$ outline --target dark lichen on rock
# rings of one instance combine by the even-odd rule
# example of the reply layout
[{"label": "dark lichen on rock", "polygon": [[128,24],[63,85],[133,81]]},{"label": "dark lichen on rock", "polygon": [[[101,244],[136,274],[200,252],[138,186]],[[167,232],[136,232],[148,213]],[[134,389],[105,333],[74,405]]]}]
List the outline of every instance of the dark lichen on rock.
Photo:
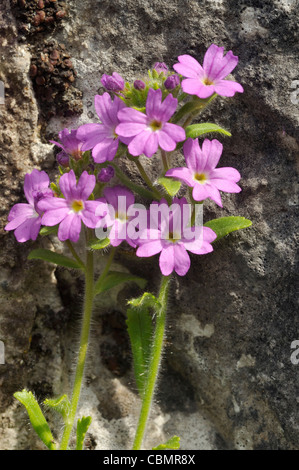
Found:
[{"label": "dark lichen on rock", "polygon": [[66,2],[54,0],[10,0],[14,15],[17,20],[18,30],[20,34],[20,39],[23,39],[22,36],[31,36],[41,32],[47,32],[52,31],[60,21],[68,15]]},{"label": "dark lichen on rock", "polygon": [[64,44],[60,44],[54,40],[44,41],[41,45],[35,46],[32,55],[31,64],[29,73],[32,80],[34,89],[39,103],[42,116],[47,119],[55,115],[66,116],[82,113],[83,108],[82,101],[82,92],[74,86],[77,74],[74,68],[70,55],[66,50]]}]

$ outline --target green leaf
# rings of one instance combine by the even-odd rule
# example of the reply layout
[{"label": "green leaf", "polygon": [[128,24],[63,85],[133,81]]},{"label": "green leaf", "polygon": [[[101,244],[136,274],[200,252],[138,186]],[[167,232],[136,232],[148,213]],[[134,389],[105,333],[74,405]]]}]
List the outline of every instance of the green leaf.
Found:
[{"label": "green leaf", "polygon": [[222,238],[231,232],[246,228],[252,225],[251,221],[243,217],[235,216],[231,216],[229,217],[224,217],[212,220],[205,223],[204,226],[211,228],[217,235],[217,240]]},{"label": "green leaf", "polygon": [[127,326],[130,339],[133,358],[133,364],[135,379],[140,396],[142,397],[144,392],[147,380],[147,370],[150,359],[151,351],[151,345],[153,333],[152,311],[157,309],[160,304],[157,298],[149,293],[145,293],[140,297],[129,301],[128,303],[131,307],[127,311]]},{"label": "green leaf", "polygon": [[56,225],[51,227],[49,226],[45,226],[41,227],[39,234],[42,236],[46,236],[52,234],[57,234],[59,225]]},{"label": "green leaf", "polygon": [[103,249],[109,246],[110,242],[109,238],[99,239],[98,238],[94,238],[88,242],[88,247],[95,250]]},{"label": "green leaf", "polygon": [[50,250],[44,249],[37,249],[33,250],[29,253],[28,258],[30,260],[34,259],[38,259],[46,261],[60,266],[77,269],[82,269],[83,267],[82,265],[75,260],[61,254],[59,254]]},{"label": "green leaf", "polygon": [[70,403],[68,399],[67,395],[62,395],[62,396],[56,399],[47,399],[44,401],[44,405],[48,407],[61,414],[65,422],[66,420],[70,410]]},{"label": "green leaf", "polygon": [[90,416],[86,417],[83,416],[81,419],[78,419],[77,426],[77,439],[76,450],[83,450],[83,445],[85,436],[88,429],[91,423],[92,419]]},{"label": "green leaf", "polygon": [[153,450],[163,450],[167,449],[174,450],[178,450],[180,447],[180,438],[177,436],[173,436],[173,437],[169,439],[166,443],[160,445],[152,449]]},{"label": "green leaf", "polygon": [[15,392],[14,396],[26,409],[33,427],[36,432],[45,445],[51,450],[56,450],[56,446],[50,429],[46,420],[41,410],[39,405],[35,399],[32,393],[24,389],[20,392]]},{"label": "green leaf", "polygon": [[181,185],[181,182],[167,177],[161,177],[156,181],[165,188],[168,194],[172,197],[176,195],[180,189]]},{"label": "green leaf", "polygon": [[114,271],[110,271],[108,275],[102,280],[99,278],[95,285],[95,295],[108,290],[120,284],[125,282],[132,281],[136,283],[139,287],[143,289],[148,281],[140,277],[127,273]]},{"label": "green leaf", "polygon": [[201,123],[199,124],[193,124],[186,127],[186,138],[191,138],[193,139],[205,134],[213,132],[217,132],[227,136],[231,136],[231,133],[217,125],[218,124],[208,123]]},{"label": "green leaf", "polygon": [[133,307],[142,309],[143,308],[153,308],[154,310],[158,310],[161,306],[160,302],[159,301],[153,294],[146,292],[142,295],[143,296],[133,299],[132,299],[127,303]]}]

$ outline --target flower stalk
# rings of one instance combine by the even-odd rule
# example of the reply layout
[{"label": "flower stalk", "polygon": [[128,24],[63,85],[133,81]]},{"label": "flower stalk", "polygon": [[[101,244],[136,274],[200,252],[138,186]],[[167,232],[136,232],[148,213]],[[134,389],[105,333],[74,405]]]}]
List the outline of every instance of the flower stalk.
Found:
[{"label": "flower stalk", "polygon": [[133,450],[140,450],[142,443],[150,410],[155,388],[160,364],[164,340],[166,320],[166,316],[168,296],[170,281],[170,276],[162,276],[162,280],[158,299],[160,306],[158,309],[156,317],[156,324],[152,347],[150,363],[149,363],[147,380],[143,397],[139,420],[133,446]]}]

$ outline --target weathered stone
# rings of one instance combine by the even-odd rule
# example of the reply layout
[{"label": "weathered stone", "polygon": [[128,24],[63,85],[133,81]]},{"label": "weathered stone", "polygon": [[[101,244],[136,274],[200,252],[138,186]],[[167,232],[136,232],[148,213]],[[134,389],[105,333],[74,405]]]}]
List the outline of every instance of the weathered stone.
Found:
[{"label": "weathered stone", "polygon": [[[27,35],[31,42],[53,39],[73,52],[71,61],[78,73],[77,86],[83,93],[83,112],[82,116],[54,117],[48,122],[41,121],[29,74],[31,57],[26,38],[20,42],[8,0],[0,5],[0,78],[5,84],[5,107],[0,105],[1,211],[3,228],[9,208],[23,198],[21,189],[24,174],[35,166],[55,174],[54,153],[45,139],[56,137],[62,127],[74,128],[90,120],[94,95],[103,91],[100,82],[101,74],[117,71],[127,80],[141,79],[156,61],[165,61],[170,68],[180,54],[188,53],[200,60],[210,43],[222,45],[240,57],[233,76],[244,85],[244,93],[231,99],[216,99],[200,119],[218,123],[232,132],[232,138],[219,138],[224,144],[222,166],[235,166],[242,174],[242,193],[235,195],[223,194],[224,210],[211,203],[205,204],[204,220],[225,215],[242,215],[254,221],[252,228],[231,235],[216,244],[213,254],[201,257],[192,256],[192,266],[187,276],[173,281],[168,320],[168,339],[162,366],[160,385],[145,444],[149,448],[174,434],[181,435],[182,448],[283,449],[299,449],[297,367],[290,361],[292,340],[298,339],[298,318],[295,299],[296,261],[296,206],[298,202],[296,163],[299,147],[295,134],[299,118],[298,79],[298,10],[295,0],[179,1],[99,1],[75,0],[59,30],[53,30],[52,36]],[[71,385],[68,374],[73,367],[78,337],[78,307],[82,301],[82,279],[62,270],[53,271],[42,263],[25,261],[32,246],[47,245],[49,240],[17,246],[11,233],[1,235],[1,298],[0,339],[5,343],[6,365],[0,365],[1,407],[0,446],[4,449],[39,448],[33,431],[28,431],[25,412],[13,402],[12,393],[25,386],[32,389],[40,399],[50,394],[64,393]],[[80,414],[92,414],[93,420],[88,439],[88,448],[131,448],[138,411],[136,390],[128,363],[119,359],[129,353],[122,320],[105,330],[107,315],[124,319],[126,300],[140,291],[129,286],[106,294],[96,303],[90,356],[86,375],[87,385],[81,401]],[[157,259],[136,260],[122,248],[116,261],[137,274],[149,273],[149,288],[157,290],[159,272]],[[132,177],[138,179],[137,171],[130,165],[126,166]],[[146,160],[147,167],[154,166],[154,160]],[[31,69],[32,80],[36,73]]]}]

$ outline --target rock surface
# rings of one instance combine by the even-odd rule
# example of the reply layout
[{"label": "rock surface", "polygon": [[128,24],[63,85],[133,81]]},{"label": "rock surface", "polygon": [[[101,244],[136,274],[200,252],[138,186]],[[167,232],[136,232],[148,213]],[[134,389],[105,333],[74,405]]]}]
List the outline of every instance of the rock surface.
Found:
[{"label": "rock surface", "polygon": [[[299,147],[294,135],[299,121],[298,26],[297,0],[266,0],[140,1],[76,0],[59,3],[59,9],[51,11],[49,1],[45,0],[46,17],[55,16],[52,26],[39,31],[32,7],[35,0],[12,2],[5,0],[0,4],[0,78],[5,84],[5,105],[0,105],[1,236],[0,337],[5,346],[5,364],[0,366],[0,449],[42,449],[24,413],[12,397],[15,391],[25,387],[32,390],[39,399],[63,393],[71,386],[67,378],[73,369],[82,300],[82,279],[59,269],[55,271],[42,263],[26,260],[33,246],[51,247],[51,240],[18,245],[11,233],[2,233],[9,208],[21,200],[24,173],[40,167],[55,176],[55,158],[53,146],[47,143],[63,127],[71,128],[94,119],[93,96],[102,92],[100,81],[101,74],[117,71],[128,79],[139,78],[157,61],[174,64],[178,55],[188,53],[200,60],[210,43],[220,44],[240,57],[234,76],[244,87],[244,94],[227,100],[217,99],[202,118],[231,130],[232,137],[225,139],[222,166],[235,166],[242,174],[242,192],[237,195],[223,195],[224,210],[216,209],[213,204],[205,204],[204,220],[225,215],[241,215],[253,220],[253,227],[223,239],[209,256],[194,258],[188,276],[173,282],[168,322],[168,336],[158,394],[144,445],[149,448],[174,434],[181,435],[182,449],[299,449],[298,408],[298,365],[291,363],[291,343],[298,338],[299,323],[296,308],[295,282],[298,269],[296,262],[296,205],[298,201],[296,163]],[[87,441],[87,449],[129,449],[133,438],[138,408],[138,401],[132,374],[129,347],[124,325],[125,301],[140,291],[130,286],[103,297],[95,307],[92,344],[80,414],[92,414],[93,422]],[[70,75],[63,75],[47,100],[40,100],[31,68],[43,44],[63,44],[71,62],[71,86],[63,86]],[[158,288],[157,259],[151,259],[141,264],[122,253],[115,261],[136,274],[149,273],[149,289]],[[49,419],[59,430],[60,424],[50,415]]]}]

